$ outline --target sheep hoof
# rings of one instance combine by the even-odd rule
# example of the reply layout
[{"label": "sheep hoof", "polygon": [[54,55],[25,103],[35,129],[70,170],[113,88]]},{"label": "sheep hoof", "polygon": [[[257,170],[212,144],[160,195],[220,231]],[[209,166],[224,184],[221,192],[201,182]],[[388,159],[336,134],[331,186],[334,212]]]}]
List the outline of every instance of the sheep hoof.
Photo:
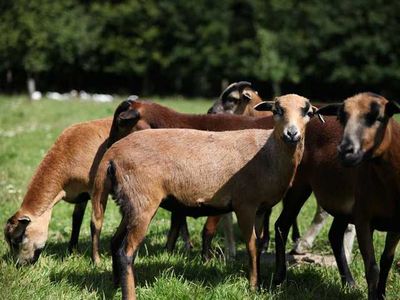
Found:
[{"label": "sheep hoof", "polygon": [[299,239],[296,243],[294,247],[290,252],[291,255],[303,255],[307,253],[308,253],[312,246],[306,241],[301,239]]}]

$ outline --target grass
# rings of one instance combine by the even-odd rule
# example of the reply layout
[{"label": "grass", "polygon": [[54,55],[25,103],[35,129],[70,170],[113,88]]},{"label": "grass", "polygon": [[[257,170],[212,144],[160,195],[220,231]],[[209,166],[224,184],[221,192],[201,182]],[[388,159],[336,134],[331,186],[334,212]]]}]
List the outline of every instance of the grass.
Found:
[{"label": "grass", "polygon": [[[355,258],[350,267],[357,283],[357,288],[351,290],[341,288],[340,279],[336,268],[307,265],[289,267],[287,283],[277,289],[270,286],[273,268],[262,263],[261,274],[265,289],[255,292],[249,291],[246,277],[247,256],[237,228],[238,256],[234,262],[226,262],[221,258],[215,258],[205,265],[200,258],[200,233],[205,218],[188,220],[194,246],[193,252],[187,254],[183,250],[183,244],[179,242],[176,253],[170,255],[163,250],[169,223],[169,213],[160,209],[152,223],[145,242],[141,248],[135,265],[138,281],[137,294],[143,299],[348,299],[364,299],[366,295],[366,287],[361,256],[356,245],[354,253]],[[67,255],[67,245],[71,229],[71,218],[73,206],[61,201],[54,209],[50,227],[48,243],[37,264],[28,267],[17,269],[8,254],[8,247],[1,234],[0,239],[0,299],[121,299],[121,292],[113,288],[111,274],[111,259],[108,251],[110,239],[120,220],[119,212],[110,200],[102,236],[102,264],[97,267],[92,266],[90,259],[89,207],[84,219],[78,251],[71,255]],[[30,178],[36,167],[58,135],[66,126],[78,122],[112,115],[118,102],[103,104],[76,101],[62,102],[46,100],[30,103],[23,97],[0,97],[0,223],[2,227],[8,218],[18,209]],[[183,112],[204,113],[212,102],[201,100],[192,101],[167,99],[156,100],[163,104]],[[397,299],[400,292],[400,273],[393,268],[388,281],[388,299]],[[315,199],[310,199],[303,209],[299,218],[300,229],[304,232],[312,217],[315,210]],[[317,253],[331,254],[327,234],[329,226],[325,226],[323,232],[317,239],[313,251]],[[377,254],[382,252],[384,234],[377,233],[375,239]],[[215,247],[223,248],[223,241],[219,236],[214,242]],[[271,222],[275,220],[280,210],[278,204]]]}]

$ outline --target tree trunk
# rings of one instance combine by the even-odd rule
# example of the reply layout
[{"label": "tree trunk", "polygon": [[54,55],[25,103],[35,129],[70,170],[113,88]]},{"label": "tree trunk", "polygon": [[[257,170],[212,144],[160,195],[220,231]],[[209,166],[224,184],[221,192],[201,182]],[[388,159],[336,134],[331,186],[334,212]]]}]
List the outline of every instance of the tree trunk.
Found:
[{"label": "tree trunk", "polygon": [[280,82],[278,81],[273,81],[272,84],[272,88],[274,97],[279,96],[281,95],[281,91]]},{"label": "tree trunk", "polygon": [[6,74],[6,78],[7,84],[11,85],[10,84],[12,83],[13,79],[13,74],[11,69],[8,69]]},{"label": "tree trunk", "polygon": [[35,79],[29,74],[28,73],[27,82],[27,87],[30,100],[33,100],[33,94],[36,90],[36,86]]},{"label": "tree trunk", "polygon": [[145,72],[144,76],[143,74],[142,89],[142,94],[145,95],[149,95],[150,89],[150,81],[149,76],[147,72]]},{"label": "tree trunk", "polygon": [[223,91],[228,87],[229,83],[228,79],[225,78],[221,80],[221,92]]}]

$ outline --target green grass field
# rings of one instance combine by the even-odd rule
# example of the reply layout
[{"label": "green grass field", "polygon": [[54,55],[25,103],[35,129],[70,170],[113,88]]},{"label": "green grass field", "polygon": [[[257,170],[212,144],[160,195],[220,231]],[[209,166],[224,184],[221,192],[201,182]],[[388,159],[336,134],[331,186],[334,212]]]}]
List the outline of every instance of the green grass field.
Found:
[{"label": "green grass field", "polygon": [[[205,264],[200,259],[201,229],[205,219],[189,219],[189,227],[195,248],[189,254],[183,251],[182,243],[178,244],[177,251],[171,255],[163,249],[169,224],[169,213],[160,208],[152,223],[146,239],[140,250],[135,264],[138,281],[137,292],[141,299],[360,299],[366,298],[366,285],[361,257],[356,244],[354,252],[354,260],[350,267],[357,283],[357,289],[342,289],[339,276],[335,267],[321,267],[314,265],[289,266],[287,283],[278,288],[272,288],[270,283],[274,268],[262,263],[261,273],[264,289],[253,293],[248,289],[247,274],[247,256],[237,228],[236,228],[238,256],[234,262],[226,262],[221,258],[215,258]],[[120,215],[114,203],[110,200],[106,214],[106,220],[102,234],[102,263],[96,267],[91,264],[90,255],[90,231],[89,227],[90,205],[87,210],[82,228],[78,251],[72,255],[67,254],[67,245],[71,230],[71,218],[73,206],[62,201],[54,207],[50,228],[48,242],[39,260],[35,265],[18,269],[8,254],[8,247],[2,234],[0,238],[0,299],[121,299],[121,291],[113,289],[109,248],[110,239],[120,220]],[[4,226],[7,220],[19,207],[31,176],[48,149],[63,129],[71,124],[112,115],[118,102],[103,104],[76,101],[62,102],[46,100],[30,103],[23,97],[0,97],[0,225]],[[157,102],[183,112],[204,113],[212,103],[201,99],[193,101],[165,99]],[[400,299],[400,272],[394,268],[389,275],[387,299]],[[299,220],[300,229],[304,232],[315,211],[315,199],[310,199],[302,210]],[[328,225],[316,241],[313,252],[330,255],[331,252],[327,238]],[[375,238],[377,253],[382,252],[384,234],[378,233]],[[217,237],[214,242],[214,247],[224,248],[222,237]],[[271,222],[274,222],[281,208],[277,204]]]}]

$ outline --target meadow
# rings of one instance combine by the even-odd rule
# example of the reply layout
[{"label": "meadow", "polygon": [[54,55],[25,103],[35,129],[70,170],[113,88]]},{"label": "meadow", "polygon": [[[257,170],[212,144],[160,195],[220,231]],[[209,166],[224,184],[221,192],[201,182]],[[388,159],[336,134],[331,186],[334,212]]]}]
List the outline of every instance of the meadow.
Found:
[{"label": "meadow", "polygon": [[[190,252],[184,251],[182,242],[178,243],[176,251],[171,255],[164,250],[169,222],[169,213],[160,208],[150,227],[147,237],[138,254],[135,265],[137,276],[137,292],[140,299],[340,299],[366,299],[366,287],[362,259],[356,243],[353,251],[354,259],[350,266],[357,284],[355,289],[342,288],[336,267],[324,267],[313,264],[291,265],[288,271],[288,281],[280,287],[274,287],[270,284],[274,269],[263,260],[261,267],[262,288],[254,293],[248,289],[247,272],[247,255],[236,226],[235,230],[238,250],[236,261],[226,261],[221,254],[204,264],[200,257],[201,231],[205,218],[187,219],[194,247]],[[66,251],[70,234],[73,205],[61,201],[54,207],[47,244],[38,262],[32,266],[16,268],[3,235],[0,235],[0,299],[121,299],[121,291],[114,289],[112,282],[111,261],[109,250],[110,239],[120,220],[118,209],[111,200],[108,205],[102,237],[102,263],[96,267],[92,265],[90,258],[90,233],[89,222],[91,210],[88,204],[77,251],[71,255]],[[24,97],[4,97],[0,98],[0,226],[4,226],[7,220],[19,208],[31,176],[48,149],[62,130],[73,123],[111,116],[119,101],[104,104],[74,100],[62,102],[43,100],[31,103]],[[157,102],[182,112],[205,113],[212,102],[201,99],[186,100],[181,98],[157,99]],[[400,294],[400,271],[392,267],[387,286],[387,299],[398,299]],[[305,231],[315,211],[315,200],[312,196],[302,210],[298,219],[301,232]],[[312,252],[331,255],[327,234],[330,221],[318,237]],[[375,233],[376,252],[380,255],[383,245],[384,233]],[[213,244],[215,249],[223,249],[223,239],[219,234]],[[271,222],[275,221],[281,208],[279,203],[275,208]],[[274,251],[273,237],[268,251]],[[292,245],[288,241],[288,251]]]}]

